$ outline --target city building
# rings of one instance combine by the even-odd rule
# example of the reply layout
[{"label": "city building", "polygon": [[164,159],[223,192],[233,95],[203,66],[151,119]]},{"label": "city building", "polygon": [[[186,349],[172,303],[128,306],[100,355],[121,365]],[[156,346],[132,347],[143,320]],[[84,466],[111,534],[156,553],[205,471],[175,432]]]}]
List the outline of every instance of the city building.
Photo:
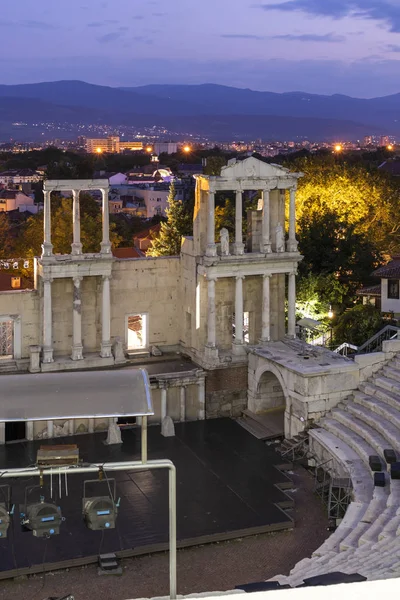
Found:
[{"label": "city building", "polygon": [[19,190],[12,190],[4,189],[0,191],[0,212],[8,212],[16,210],[23,212],[27,211],[33,214],[38,212],[38,206],[34,202],[33,198],[27,195],[23,192]]},{"label": "city building", "polygon": [[30,183],[37,183],[43,179],[43,175],[38,172],[30,169],[13,169],[0,172],[0,184],[6,185],[6,186]]},{"label": "city building", "polygon": [[156,155],[160,155],[161,153],[172,154],[177,153],[178,149],[178,144],[175,142],[156,142],[153,148]]},{"label": "city building", "polygon": [[118,136],[110,136],[106,138],[86,138],[85,145],[86,152],[91,153],[120,153],[128,150],[131,151],[139,151],[143,150],[143,143],[138,141],[130,141],[122,139]]}]

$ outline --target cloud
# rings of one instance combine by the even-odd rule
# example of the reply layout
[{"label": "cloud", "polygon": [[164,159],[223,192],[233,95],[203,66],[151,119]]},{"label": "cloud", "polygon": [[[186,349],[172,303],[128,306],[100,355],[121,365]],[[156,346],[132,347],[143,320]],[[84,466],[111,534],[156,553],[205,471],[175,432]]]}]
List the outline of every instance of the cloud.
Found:
[{"label": "cloud", "polygon": [[247,39],[260,40],[267,39],[267,36],[262,36],[250,34],[222,34],[221,36],[222,38],[235,39]]},{"label": "cloud", "polygon": [[390,52],[399,53],[400,53],[400,45],[390,44],[385,48]]},{"label": "cloud", "polygon": [[383,22],[387,25],[392,32],[400,32],[400,5],[398,0],[288,0],[282,3],[261,4],[256,6],[266,11],[303,12],[316,16],[325,16],[339,19],[348,16],[353,16]]},{"label": "cloud", "polygon": [[310,42],[314,42],[337,43],[342,42],[346,40],[345,36],[336,35],[331,33],[319,35],[317,34],[298,34],[300,35],[292,34],[285,34],[272,36],[273,39],[279,39],[291,41]]},{"label": "cloud", "polygon": [[311,42],[336,43],[343,42],[347,38],[331,33],[326,34],[285,34],[270,36],[263,36],[251,34],[222,34],[220,37],[230,39],[244,39],[255,40],[278,39],[286,40],[290,41]]},{"label": "cloud", "polygon": [[110,43],[117,40],[122,37],[123,33],[121,32],[113,32],[106,34],[97,38],[97,41],[101,43]]}]

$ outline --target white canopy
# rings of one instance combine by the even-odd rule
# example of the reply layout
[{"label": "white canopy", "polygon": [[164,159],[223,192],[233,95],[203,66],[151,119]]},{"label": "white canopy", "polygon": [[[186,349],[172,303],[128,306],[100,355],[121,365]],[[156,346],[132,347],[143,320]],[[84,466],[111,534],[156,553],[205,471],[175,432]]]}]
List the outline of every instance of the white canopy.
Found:
[{"label": "white canopy", "polygon": [[13,375],[0,376],[0,422],[8,421],[45,420],[153,415],[149,378],[145,369],[125,369],[116,370]]}]

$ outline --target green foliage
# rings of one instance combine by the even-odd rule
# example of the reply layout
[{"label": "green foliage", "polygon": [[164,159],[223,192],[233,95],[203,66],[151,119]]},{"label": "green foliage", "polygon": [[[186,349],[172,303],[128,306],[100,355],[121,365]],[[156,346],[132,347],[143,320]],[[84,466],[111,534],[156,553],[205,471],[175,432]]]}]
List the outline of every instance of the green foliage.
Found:
[{"label": "green foliage", "polygon": [[221,175],[221,170],[223,166],[226,166],[227,162],[225,156],[221,156],[217,155],[218,156],[211,156],[207,157],[207,161],[206,165],[204,169],[204,174],[208,175],[217,176]]},{"label": "green foliage", "polygon": [[387,324],[383,320],[380,311],[372,306],[359,304],[348,310],[339,317],[334,325],[334,334],[335,344],[339,345],[345,341],[356,346],[360,346]]},{"label": "green foliage", "polygon": [[175,256],[180,254],[182,240],[182,236],[187,235],[191,232],[192,226],[192,221],[189,213],[181,201],[176,199],[176,193],[173,181],[170,186],[170,190],[168,200],[168,207],[166,211],[167,221],[161,223],[161,229],[158,237],[153,240],[151,248],[148,250],[147,255],[155,257],[160,256]]},{"label": "green foliage", "polygon": [[296,299],[296,310],[300,318],[305,317],[328,322],[328,312],[330,306],[340,306],[348,291],[348,287],[340,283],[334,274],[322,275],[316,275],[312,273],[308,274],[299,278],[297,282]]}]

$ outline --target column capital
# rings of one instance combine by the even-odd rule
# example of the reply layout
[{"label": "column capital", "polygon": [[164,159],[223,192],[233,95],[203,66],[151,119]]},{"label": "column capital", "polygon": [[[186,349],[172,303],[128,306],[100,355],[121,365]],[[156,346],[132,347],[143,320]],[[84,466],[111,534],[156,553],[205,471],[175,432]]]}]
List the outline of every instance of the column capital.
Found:
[{"label": "column capital", "polygon": [[111,275],[102,275],[102,280],[104,281],[111,280]]},{"label": "column capital", "polygon": [[166,390],[168,386],[167,387],[167,382],[164,380],[159,380],[158,383],[159,385],[159,389],[164,390]]},{"label": "column capital", "polygon": [[54,280],[51,276],[44,276],[42,277],[43,283],[49,283],[51,284]]},{"label": "column capital", "polygon": [[235,279],[238,280],[244,280],[246,276],[244,275],[235,275]]},{"label": "column capital", "polygon": [[297,182],[293,184],[289,187],[290,192],[296,192],[298,188],[298,186]]},{"label": "column capital", "polygon": [[218,279],[219,278],[215,275],[211,275],[205,274],[205,279],[206,277],[207,282],[213,282],[215,283]]},{"label": "column capital", "polygon": [[262,277],[263,275],[263,279],[270,279],[272,275],[273,274],[263,274]]},{"label": "column capital", "polygon": [[83,279],[83,277],[81,276],[74,276],[73,279],[73,281],[75,285],[79,285],[80,283]]}]

